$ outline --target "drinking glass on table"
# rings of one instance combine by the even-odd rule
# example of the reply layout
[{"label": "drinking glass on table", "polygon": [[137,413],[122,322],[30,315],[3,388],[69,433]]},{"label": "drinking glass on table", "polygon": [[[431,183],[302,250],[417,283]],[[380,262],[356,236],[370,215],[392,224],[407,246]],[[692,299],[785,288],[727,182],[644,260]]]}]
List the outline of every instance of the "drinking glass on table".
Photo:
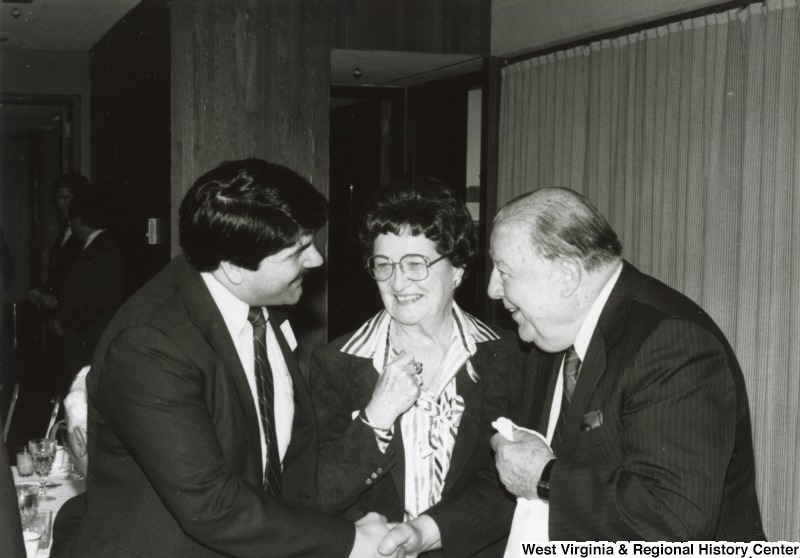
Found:
[{"label": "drinking glass on table", "polygon": [[33,460],[34,470],[40,479],[39,500],[42,501],[46,500],[51,501],[55,499],[47,494],[46,491],[47,478],[49,473],[55,456],[56,448],[56,440],[49,438],[29,440],[29,450]]},{"label": "drinking glass on table", "polygon": [[22,527],[25,529],[30,523],[38,508],[38,498],[36,490],[29,486],[17,486],[16,490],[18,505],[20,513]]}]

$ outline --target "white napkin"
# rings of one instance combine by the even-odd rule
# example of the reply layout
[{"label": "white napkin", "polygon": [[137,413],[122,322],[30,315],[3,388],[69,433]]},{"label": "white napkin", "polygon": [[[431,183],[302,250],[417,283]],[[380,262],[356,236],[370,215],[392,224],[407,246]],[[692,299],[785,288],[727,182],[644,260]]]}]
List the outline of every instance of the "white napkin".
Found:
[{"label": "white napkin", "polygon": [[[520,558],[520,541],[526,541],[549,542],[549,503],[538,498],[532,499],[518,498],[504,558]],[[501,417],[492,423],[493,427],[508,440],[514,440],[513,430],[517,429],[537,436],[549,446],[548,440],[538,432],[520,427],[507,418]]]}]

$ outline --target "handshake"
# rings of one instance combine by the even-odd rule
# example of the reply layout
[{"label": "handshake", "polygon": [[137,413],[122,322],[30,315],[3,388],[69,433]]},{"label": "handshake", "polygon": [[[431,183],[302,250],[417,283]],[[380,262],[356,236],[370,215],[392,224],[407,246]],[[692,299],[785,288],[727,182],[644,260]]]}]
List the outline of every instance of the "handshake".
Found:
[{"label": "handshake", "polygon": [[414,558],[420,553],[440,547],[441,542],[438,526],[429,516],[422,515],[409,522],[395,524],[387,523],[385,517],[373,512],[368,514],[356,522],[356,536],[350,558],[368,558],[372,557],[381,558],[389,557],[394,558]]}]

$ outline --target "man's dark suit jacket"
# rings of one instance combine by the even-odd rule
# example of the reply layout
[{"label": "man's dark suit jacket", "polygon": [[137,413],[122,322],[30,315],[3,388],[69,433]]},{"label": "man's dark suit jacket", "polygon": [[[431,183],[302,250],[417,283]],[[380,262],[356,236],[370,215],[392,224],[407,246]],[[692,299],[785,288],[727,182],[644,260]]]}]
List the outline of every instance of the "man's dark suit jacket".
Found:
[{"label": "man's dark suit jacket", "polygon": [[[551,474],[549,534],[551,540],[643,540],[647,541],[702,540],[750,541],[764,538],[756,492],[750,414],[743,376],[736,358],[724,335],[699,306],[669,287],[643,274],[626,262],[620,276],[602,312],[584,360],[559,443],[554,441],[554,451],[559,459]],[[520,423],[545,434],[562,355],[531,353]],[[588,424],[597,422],[598,410],[604,419],[599,427],[588,429]]]},{"label": "man's dark suit jacket", "polygon": [[[456,376],[457,392],[463,397],[465,404],[441,501],[424,513],[435,520],[440,530],[444,556],[470,556],[487,547],[484,556],[502,556],[513,512],[513,500],[498,482],[489,440],[494,431],[490,423],[499,416],[511,416],[519,387],[519,372],[525,359],[515,339],[502,339],[477,343],[477,352],[469,359],[480,378],[477,384],[471,380],[464,365]],[[372,360],[339,351],[352,335],[346,335],[315,351],[310,369],[312,396],[317,413],[320,432],[320,508],[357,519],[372,511],[383,514],[391,522],[403,522],[405,489],[405,459],[399,418],[395,425],[393,439],[384,454],[378,449],[374,431],[360,420],[352,420],[352,411],[364,409],[370,400],[378,378]]]},{"label": "man's dark suit jacket", "polygon": [[80,255],[82,250],[82,242],[72,233],[65,243],[63,239],[68,229],[68,227],[61,231],[54,242],[51,253],[48,270],[48,277],[46,281],[42,286],[43,291],[49,292],[58,297],[68,274],[73,265]]},{"label": "man's dark suit jacket", "polygon": [[[9,558],[24,558],[26,554],[22,532],[21,522],[14,481],[5,443],[1,443],[0,448],[0,519],[0,548],[5,556]],[[0,430],[3,430],[3,421],[0,416]]]},{"label": "man's dark suit jacket", "polygon": [[101,339],[87,381],[89,404],[89,462],[86,515],[72,551],[72,557],[207,557],[211,556],[330,557],[348,556],[356,532],[351,522],[310,509],[316,500],[317,428],[307,387],[280,329],[278,316],[270,311],[270,318],[294,383],[295,411],[291,442],[283,462],[283,502],[262,490],[263,467],[257,412],[245,373],[225,323],[200,274],[180,255],[125,303],[113,319]]},{"label": "man's dark suit jacket", "polygon": [[124,277],[123,262],[119,248],[111,235],[107,232],[101,232],[81,253],[69,271],[63,285],[59,297],[59,320],[63,333],[63,341],[64,358],[70,373],[74,375],[85,365],[91,364],[93,353],[101,334],[121,303],[124,289]]},{"label": "man's dark suit jacket", "polygon": [[74,541],[79,531],[82,520],[85,513],[86,501],[86,493],[84,492],[67,500],[58,511],[52,526],[52,545],[50,549],[50,558],[68,558]]}]

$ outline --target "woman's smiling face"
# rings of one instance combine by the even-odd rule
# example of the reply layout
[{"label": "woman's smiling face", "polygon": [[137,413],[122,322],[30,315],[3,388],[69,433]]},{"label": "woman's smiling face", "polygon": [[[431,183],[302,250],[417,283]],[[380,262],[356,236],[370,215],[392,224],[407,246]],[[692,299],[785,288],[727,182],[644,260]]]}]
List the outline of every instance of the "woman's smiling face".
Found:
[{"label": "woman's smiling face", "polygon": [[[385,308],[396,321],[405,325],[424,325],[429,322],[434,323],[451,309],[455,288],[460,282],[464,272],[462,268],[454,268],[448,259],[444,258],[428,268],[428,277],[419,281],[412,281],[403,274],[399,266],[395,266],[392,276],[386,281],[376,281]],[[422,235],[412,235],[406,231],[399,235],[391,233],[379,235],[373,243],[373,256],[385,256],[394,262],[399,262],[402,257],[412,253],[426,257],[429,263],[441,257],[436,248],[436,243]]]}]

